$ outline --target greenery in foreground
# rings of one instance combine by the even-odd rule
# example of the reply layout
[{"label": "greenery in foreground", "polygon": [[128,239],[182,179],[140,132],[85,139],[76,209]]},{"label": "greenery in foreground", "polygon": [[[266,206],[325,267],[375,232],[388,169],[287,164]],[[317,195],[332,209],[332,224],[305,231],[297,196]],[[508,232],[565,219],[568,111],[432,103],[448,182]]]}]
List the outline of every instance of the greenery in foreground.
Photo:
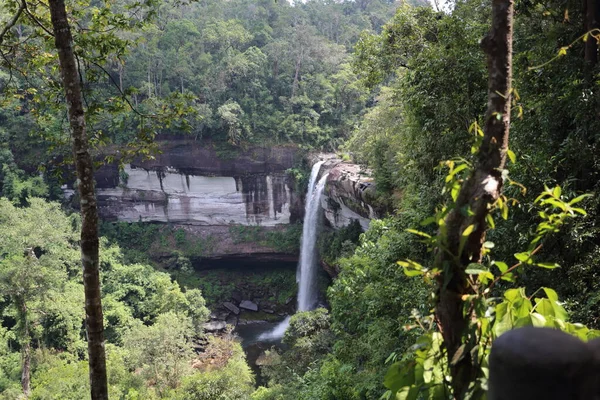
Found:
[{"label": "greenery in foreground", "polygon": [[[21,371],[26,361],[31,367],[31,399],[83,399],[89,397],[87,361],[83,324],[83,289],[77,239],[79,223],[78,216],[66,216],[58,204],[35,198],[28,198],[29,206],[18,208],[5,198],[0,198],[0,223],[3,227],[0,251],[3,255],[0,266],[0,398],[10,400],[21,398]],[[253,390],[254,379],[247,365],[240,345],[229,336],[205,338],[203,327],[209,313],[199,289],[182,290],[166,273],[158,272],[148,265],[124,263],[120,249],[103,241],[101,264],[104,314],[106,327],[110,396],[117,399],[171,399],[210,398],[237,399],[247,397]]]}]

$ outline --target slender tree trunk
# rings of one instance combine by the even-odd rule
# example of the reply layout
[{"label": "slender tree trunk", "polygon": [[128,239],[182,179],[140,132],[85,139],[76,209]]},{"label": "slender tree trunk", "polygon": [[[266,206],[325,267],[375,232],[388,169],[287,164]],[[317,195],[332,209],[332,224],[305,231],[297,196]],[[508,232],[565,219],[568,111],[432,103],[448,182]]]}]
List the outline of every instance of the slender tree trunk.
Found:
[{"label": "slender tree trunk", "polygon": [[[600,4],[598,4],[598,0],[584,0],[584,31],[588,32],[594,29],[600,28]],[[591,35],[585,43],[585,60],[589,67],[593,68],[598,63],[598,42]]]},{"label": "slender tree trunk", "polygon": [[117,60],[118,64],[119,82],[119,88],[121,92],[123,92],[123,88],[124,70],[124,66],[120,60]]},{"label": "slender tree trunk", "polygon": [[15,301],[17,307],[17,311],[19,315],[19,319],[22,323],[21,336],[22,336],[21,345],[21,359],[22,365],[21,384],[23,392],[26,398],[28,398],[30,394],[30,375],[31,353],[31,341],[29,329],[29,323],[27,314],[27,306],[23,297],[21,296],[16,296]]},{"label": "slender tree trunk", "polygon": [[295,97],[298,88],[299,82],[300,72],[302,61],[302,54],[303,52],[301,50],[301,54],[298,58],[296,62],[295,69],[295,73],[292,88],[291,98]]},{"label": "slender tree trunk", "polygon": [[82,99],[81,86],[72,46],[72,38],[66,12],[64,0],[49,0],[51,17],[55,38],[55,45],[58,51],[62,77],[71,129],[73,152],[77,176],[82,220],[81,237],[81,253],[83,268],[83,279],[85,295],[86,326],[88,345],[90,383],[92,400],[103,400],[108,399],[103,320],[99,273],[99,256],[98,219],[93,170],[93,162],[88,150],[85,119]]},{"label": "slender tree trunk", "polygon": [[[485,118],[484,135],[483,142],[479,150],[477,163],[471,175],[461,189],[454,208],[446,218],[447,234],[445,238],[445,245],[448,251],[438,251],[434,265],[442,271],[438,284],[439,294],[436,309],[436,318],[443,337],[451,364],[452,384],[456,398],[463,398],[470,382],[476,377],[477,370],[469,355],[473,344],[467,340],[462,340],[467,331],[471,315],[464,315],[462,296],[471,293],[467,281],[465,270],[468,264],[482,262],[482,245],[484,241],[487,227],[485,219],[492,205],[500,196],[502,185],[502,171],[505,164],[509,133],[511,100],[512,54],[513,0],[492,0],[492,24],[490,33],[482,40],[482,47],[488,58],[488,107]],[[461,254],[459,252],[462,233],[472,224],[475,228],[469,236]]]}]

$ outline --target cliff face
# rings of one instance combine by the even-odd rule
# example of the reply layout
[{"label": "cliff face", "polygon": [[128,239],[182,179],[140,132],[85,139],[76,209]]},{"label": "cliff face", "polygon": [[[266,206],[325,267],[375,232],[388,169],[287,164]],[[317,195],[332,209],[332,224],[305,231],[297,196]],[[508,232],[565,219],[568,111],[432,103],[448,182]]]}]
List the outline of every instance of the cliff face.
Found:
[{"label": "cliff face", "polygon": [[[121,174],[115,166],[102,167],[97,174],[97,192],[100,215],[105,219],[132,222],[140,221],[219,226],[233,224],[271,226],[288,224],[301,218],[302,206],[300,197],[292,190],[293,186],[286,176],[285,170],[293,166],[298,151],[293,147],[252,148],[238,152],[220,152],[211,146],[192,140],[179,140],[160,143],[161,152],[154,160],[137,161],[127,165]],[[68,188],[67,194],[72,193]]]},{"label": "cliff face", "polygon": [[[295,252],[283,249],[274,242],[294,223],[303,219],[305,187],[294,191],[295,184],[288,177],[285,171],[295,165],[299,154],[296,148],[288,146],[257,147],[236,151],[219,151],[209,144],[192,140],[180,139],[160,143],[161,153],[152,160],[134,160],[120,172],[115,164],[103,167],[96,172],[99,211],[102,218],[111,221],[136,222],[163,222],[184,230],[199,241],[209,243],[200,258],[205,259],[237,261],[246,257],[269,261],[293,261],[297,259]],[[312,156],[312,164],[319,159],[326,160],[320,174],[329,173],[321,204],[327,224],[336,229],[348,225],[352,219],[357,219],[366,231],[371,219],[382,216],[373,206],[374,185],[367,172],[359,166],[345,162],[330,153]],[[244,234],[235,235],[236,226],[247,226]],[[74,189],[64,187],[68,197],[74,193]],[[167,260],[172,254],[163,255]]]},{"label": "cliff face", "polygon": [[349,163],[329,154],[323,154],[316,157],[327,161],[323,164],[321,174],[328,173],[327,181],[322,202],[322,206],[326,220],[333,228],[338,229],[348,225],[352,219],[358,220],[365,231],[368,227],[371,219],[380,218],[382,213],[375,208],[373,201],[375,194],[375,186],[369,171],[356,164]]}]

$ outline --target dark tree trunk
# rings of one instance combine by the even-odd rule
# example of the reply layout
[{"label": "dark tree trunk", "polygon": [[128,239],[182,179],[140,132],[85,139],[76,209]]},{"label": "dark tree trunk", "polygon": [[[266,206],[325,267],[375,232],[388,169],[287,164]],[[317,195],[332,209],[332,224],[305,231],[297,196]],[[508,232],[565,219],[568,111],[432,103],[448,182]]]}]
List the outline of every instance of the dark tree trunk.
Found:
[{"label": "dark tree trunk", "polygon": [[[600,29],[600,5],[598,4],[598,0],[584,0],[584,31],[588,32],[594,29]],[[598,43],[594,37],[589,36],[585,44],[585,60],[589,67],[593,68],[598,62]]]},{"label": "dark tree trunk", "polygon": [[99,256],[98,219],[93,170],[93,162],[88,150],[85,119],[82,99],[81,86],[72,46],[72,38],[66,12],[64,0],[50,0],[49,4],[55,39],[55,43],[58,53],[71,130],[73,151],[79,189],[82,222],[81,235],[81,251],[85,297],[86,325],[89,361],[91,396],[92,400],[101,400],[108,399],[103,320],[99,273]]},{"label": "dark tree trunk", "polygon": [[[468,323],[472,316],[464,314],[462,296],[471,292],[467,280],[465,270],[468,264],[481,262],[483,245],[487,227],[485,220],[491,206],[500,196],[502,185],[502,170],[505,164],[509,133],[511,99],[513,0],[492,0],[492,24],[490,33],[482,40],[482,48],[487,53],[489,78],[488,87],[488,107],[485,118],[484,135],[474,170],[461,189],[454,208],[446,218],[447,234],[444,241],[448,251],[439,251],[436,257],[435,264],[442,272],[438,283],[439,293],[436,309],[436,317],[445,342],[449,360],[456,358],[451,368],[452,384],[456,398],[463,398],[470,382],[476,377],[477,369],[469,356],[473,344],[462,340],[468,328]],[[462,234],[469,225],[474,225],[475,229],[468,237],[462,253],[459,254],[460,241]],[[463,344],[462,355],[456,353]],[[449,282],[443,281],[447,276],[451,277]]]}]

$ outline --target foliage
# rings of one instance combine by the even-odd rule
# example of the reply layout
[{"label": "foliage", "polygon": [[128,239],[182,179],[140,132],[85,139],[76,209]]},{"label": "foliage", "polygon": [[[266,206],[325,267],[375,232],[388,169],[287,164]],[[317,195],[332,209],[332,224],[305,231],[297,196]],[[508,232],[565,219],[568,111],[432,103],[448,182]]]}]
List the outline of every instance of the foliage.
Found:
[{"label": "foliage", "polygon": [[[76,51],[80,63],[91,146],[107,156],[106,161],[123,161],[137,155],[151,157],[157,148],[153,140],[160,134],[163,140],[182,133],[221,143],[227,142],[234,148],[253,143],[293,142],[308,147],[326,147],[332,150],[348,136],[363,110],[367,97],[348,63],[349,52],[363,30],[378,31],[397,6],[387,0],[368,0],[363,6],[352,1],[334,2],[313,1],[293,5],[286,1],[236,0],[223,8],[218,0],[187,2],[182,1],[131,3],[121,0],[114,3],[77,2],[68,4]],[[18,28],[9,29],[4,38],[0,88],[6,93],[0,126],[8,131],[17,164],[23,169],[25,159],[30,157],[28,147],[22,147],[23,138],[33,132],[44,140],[35,143],[39,158],[31,160],[34,168],[50,170],[63,159],[70,159],[66,127],[57,98],[61,98],[56,54],[52,51],[49,16],[37,5],[23,14]],[[0,9],[2,27],[19,5],[17,0],[8,0]],[[27,37],[27,51],[20,51],[23,37]],[[27,120],[27,125],[15,125],[14,120]],[[119,153],[113,151],[115,143],[120,146]],[[13,134],[23,129],[26,135]]]},{"label": "foliage", "polygon": [[[0,223],[4,230],[0,245],[0,285],[2,296],[0,303],[0,385],[4,398],[17,398],[20,394],[20,381],[24,349],[31,348],[31,398],[39,399],[56,398],[86,399],[88,391],[85,336],[82,328],[85,315],[82,308],[83,288],[77,248],[79,217],[65,215],[58,204],[35,198],[27,198],[28,207],[17,207],[5,198],[0,198]],[[183,290],[169,275],[142,264],[125,264],[119,248],[103,240],[101,261],[103,298],[107,330],[110,396],[135,399],[144,396],[152,399],[167,393],[179,386],[184,376],[192,373],[193,341],[203,337],[203,326],[209,313],[199,289]]]},{"label": "foliage", "polygon": [[[417,317],[417,324],[412,328],[420,328],[426,332],[417,341],[412,350],[391,366],[386,376],[385,384],[390,390],[388,397],[415,398],[420,393],[426,393],[426,398],[443,399],[452,396],[449,368],[461,358],[470,357],[479,371],[476,378],[469,388],[468,398],[481,398],[487,389],[488,361],[491,345],[495,338],[508,330],[524,326],[549,327],[563,330],[585,340],[600,336],[600,331],[591,330],[581,324],[569,323],[566,311],[559,301],[557,293],[552,289],[543,287],[528,295],[524,287],[507,289],[500,297],[493,289],[500,281],[515,282],[516,272],[529,266],[551,269],[557,268],[558,264],[537,261],[535,255],[542,247],[544,238],[558,232],[568,219],[586,214],[584,210],[574,206],[589,196],[583,194],[567,202],[561,196],[561,190],[558,186],[553,189],[547,189],[535,200],[542,210],[538,213],[542,221],[538,225],[526,251],[515,253],[516,263],[510,268],[506,262],[494,259],[490,251],[495,245],[491,242],[484,243],[485,263],[468,265],[465,272],[469,277],[469,283],[476,293],[462,297],[463,313],[474,313],[474,319],[468,320],[469,326],[463,334],[462,346],[452,360],[447,359],[441,334],[438,330],[434,316]],[[430,221],[438,224],[438,234],[434,236],[419,231],[409,230],[421,237],[431,251],[445,251],[445,215],[448,211],[444,208]],[[398,262],[405,270],[407,276],[422,276],[427,283],[446,275],[445,271],[434,268],[427,268],[412,260]],[[505,220],[508,216],[506,198],[500,198],[496,206]],[[465,241],[471,227],[467,227],[462,235]],[[450,173],[448,181],[452,182],[456,177]],[[534,297],[543,291],[544,297]],[[493,228],[494,224],[490,216],[489,223]]]},{"label": "foliage", "polygon": [[287,349],[281,353],[274,349],[266,352],[266,360],[262,372],[269,380],[269,388],[263,387],[253,394],[253,399],[284,399],[296,397],[303,399],[316,398],[306,389],[311,379],[311,375],[317,376],[316,373],[326,356],[332,349],[334,338],[333,334],[330,330],[330,316],[326,309],[320,308],[315,310],[296,313],[290,320],[290,325],[286,331],[283,341]]},{"label": "foliage", "polygon": [[175,259],[177,264],[184,262],[183,258],[192,258],[201,256],[209,252],[213,245],[213,237],[200,237],[182,228],[178,228],[167,225],[137,222],[133,223],[121,222],[102,222],[100,226],[100,234],[108,238],[111,243],[119,243],[128,262],[140,262],[145,263],[154,262],[158,264],[160,259]]},{"label": "foliage", "polygon": [[200,288],[204,297],[209,305],[214,306],[231,299],[235,291],[243,293],[249,297],[260,297],[266,301],[275,305],[284,306],[289,299],[294,297],[297,291],[296,274],[295,268],[285,268],[281,266],[272,268],[263,265],[259,270],[254,267],[242,267],[230,266],[230,267],[196,271],[179,274],[177,278],[182,287],[191,288]]},{"label": "foliage", "polygon": [[346,226],[332,232],[326,232],[320,235],[318,241],[318,246],[321,259],[329,264],[334,264],[337,259],[350,256],[354,251],[359,240],[359,237],[363,230],[358,220],[351,220],[351,222]]},{"label": "foliage", "polygon": [[181,386],[172,398],[176,400],[196,399],[201,400],[229,400],[248,399],[254,388],[254,376],[245,361],[245,356],[240,344],[233,340],[231,336],[222,338],[212,337],[205,351],[205,355],[220,357],[215,364],[207,365],[201,363],[194,366],[201,371],[185,377]]},{"label": "foliage", "polygon": [[302,232],[302,224],[292,224],[282,229],[269,229],[261,226],[241,225],[230,225],[229,230],[234,243],[253,243],[272,248],[279,252],[286,253],[298,253],[300,245],[300,240]]}]

